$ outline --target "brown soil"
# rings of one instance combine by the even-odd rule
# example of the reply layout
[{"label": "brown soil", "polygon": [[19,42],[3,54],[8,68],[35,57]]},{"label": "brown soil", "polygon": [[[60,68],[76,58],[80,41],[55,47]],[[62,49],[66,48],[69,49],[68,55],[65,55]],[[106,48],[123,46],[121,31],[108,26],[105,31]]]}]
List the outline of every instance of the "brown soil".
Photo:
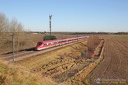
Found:
[{"label": "brown soil", "polygon": [[[127,34],[126,36],[120,35],[121,36],[116,35],[114,36],[110,35],[112,36],[107,36],[105,39],[105,47],[104,45],[105,49],[104,60],[99,64],[85,80],[83,80],[83,83],[89,85],[128,85],[128,38]],[[108,78],[109,82],[105,81],[106,80],[107,80]]]}]

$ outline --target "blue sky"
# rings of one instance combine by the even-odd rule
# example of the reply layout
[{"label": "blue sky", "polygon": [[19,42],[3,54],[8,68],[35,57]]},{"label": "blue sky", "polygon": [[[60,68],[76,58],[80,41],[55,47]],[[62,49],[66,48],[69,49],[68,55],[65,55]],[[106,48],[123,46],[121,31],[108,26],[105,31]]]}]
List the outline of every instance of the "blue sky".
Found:
[{"label": "blue sky", "polygon": [[101,31],[108,32],[119,32],[121,31],[128,32],[128,0],[0,0],[0,12],[1,12],[5,13],[8,18],[11,19],[14,17],[25,26],[25,30],[38,31],[49,31],[49,14],[53,15],[52,16],[52,31],[56,31],[75,32],[103,32]]}]

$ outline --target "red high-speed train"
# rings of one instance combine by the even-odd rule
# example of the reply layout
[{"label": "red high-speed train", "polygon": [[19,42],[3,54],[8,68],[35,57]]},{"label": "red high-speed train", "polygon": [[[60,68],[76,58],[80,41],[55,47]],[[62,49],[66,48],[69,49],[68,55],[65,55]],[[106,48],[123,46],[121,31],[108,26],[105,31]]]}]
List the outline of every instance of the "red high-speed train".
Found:
[{"label": "red high-speed train", "polygon": [[43,41],[43,40],[37,43],[36,47],[35,48],[36,50],[40,50],[52,47],[61,45],[73,42],[84,40],[90,36],[83,36],[81,37],[69,38],[57,40],[51,40]]}]

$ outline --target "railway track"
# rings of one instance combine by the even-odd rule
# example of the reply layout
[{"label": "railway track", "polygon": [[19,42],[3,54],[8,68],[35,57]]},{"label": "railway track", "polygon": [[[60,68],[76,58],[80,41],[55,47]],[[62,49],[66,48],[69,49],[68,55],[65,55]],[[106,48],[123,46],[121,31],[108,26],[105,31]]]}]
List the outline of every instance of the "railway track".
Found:
[{"label": "railway track", "polygon": [[[29,49],[17,52],[14,54],[14,60],[15,62],[18,61],[22,60],[26,58],[33,57],[31,56],[36,56],[50,51],[64,47],[70,45],[81,42],[83,41],[78,41],[80,42],[75,42],[62,45],[54,47],[49,48],[39,51],[34,50],[34,48]],[[10,53],[2,54],[0,58],[1,59],[8,62],[12,62],[13,58],[12,60],[12,52]]]}]

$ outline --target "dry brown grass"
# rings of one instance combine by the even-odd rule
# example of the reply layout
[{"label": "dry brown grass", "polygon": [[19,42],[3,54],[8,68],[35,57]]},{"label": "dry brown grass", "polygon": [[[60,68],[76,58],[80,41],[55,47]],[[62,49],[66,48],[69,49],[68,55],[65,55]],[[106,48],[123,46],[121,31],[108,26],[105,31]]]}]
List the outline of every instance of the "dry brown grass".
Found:
[{"label": "dry brown grass", "polygon": [[95,59],[95,57],[99,57],[101,51],[104,43],[104,41],[103,39],[100,43],[95,49],[93,56]]},{"label": "dry brown grass", "polygon": [[[103,49],[99,58],[99,60],[98,58],[95,62],[91,63],[86,67],[74,76],[69,80],[68,81],[69,85],[90,85],[90,83],[88,79],[86,78],[91,71],[101,62],[103,58],[104,48]],[[66,83],[65,81],[64,84]],[[84,80],[84,81],[83,82],[83,80]]]},{"label": "dry brown grass", "polygon": [[[62,85],[69,83],[67,84],[69,85],[90,85],[90,83],[88,79],[89,78],[86,78],[89,73],[102,61],[104,52],[104,48],[102,49],[101,49],[103,45],[103,41],[102,40],[95,50],[95,53],[97,54],[93,54],[95,55],[98,54],[96,53],[100,54],[99,58],[95,61],[91,63],[83,69],[76,74],[67,81],[62,83],[63,84],[59,84]],[[100,52],[99,49],[103,51]],[[97,56],[98,56],[99,55],[97,55]]]},{"label": "dry brown grass", "polygon": [[36,74],[31,73],[30,71],[23,67],[21,67],[11,64],[5,63],[2,61],[0,61],[0,85],[56,85],[54,82],[50,81],[51,80],[44,77],[42,77]]}]

